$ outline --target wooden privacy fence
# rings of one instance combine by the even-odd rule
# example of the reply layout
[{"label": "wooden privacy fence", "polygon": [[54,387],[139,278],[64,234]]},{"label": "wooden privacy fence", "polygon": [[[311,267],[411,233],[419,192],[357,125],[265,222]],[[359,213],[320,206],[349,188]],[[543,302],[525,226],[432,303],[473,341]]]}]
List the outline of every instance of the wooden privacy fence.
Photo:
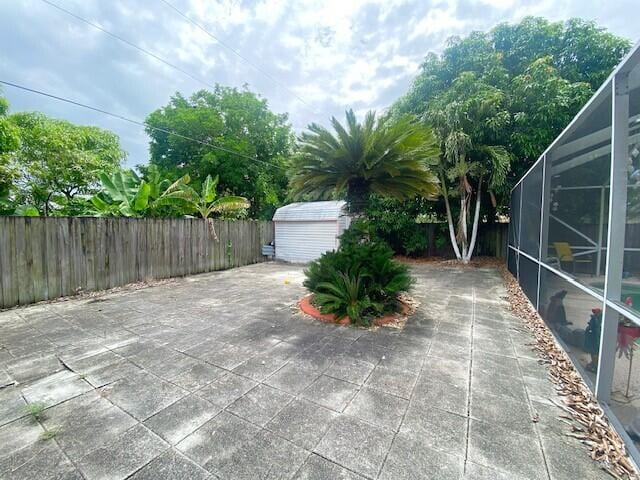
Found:
[{"label": "wooden privacy fence", "polygon": [[[507,246],[508,223],[481,223],[479,226],[476,247],[474,252],[474,256],[491,256],[506,259]],[[422,225],[424,225],[426,232],[428,247],[424,253],[428,256],[441,256],[454,258],[454,252],[451,245],[446,223],[437,224],[435,223],[427,223]],[[439,234],[441,236],[442,246],[437,246],[436,238]]]},{"label": "wooden privacy fence", "polygon": [[[244,220],[234,221],[213,220],[208,223],[201,219],[147,219],[68,217],[61,218],[23,217],[0,217],[0,309],[74,294],[84,291],[102,290],[135,282],[220,270],[264,261],[261,251],[261,246],[274,240],[273,222]],[[214,239],[213,230],[219,239]]]}]

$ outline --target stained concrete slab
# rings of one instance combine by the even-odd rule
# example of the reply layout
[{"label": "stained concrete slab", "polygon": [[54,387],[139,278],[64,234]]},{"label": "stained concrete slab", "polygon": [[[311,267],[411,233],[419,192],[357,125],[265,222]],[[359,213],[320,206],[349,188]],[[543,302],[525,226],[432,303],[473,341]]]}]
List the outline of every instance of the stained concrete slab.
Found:
[{"label": "stained concrete slab", "polygon": [[35,442],[27,447],[16,452],[7,458],[2,459],[0,466],[0,477],[7,480],[58,479],[67,478],[75,472],[74,466],[58,447],[55,442],[51,440]]},{"label": "stained concrete slab", "polygon": [[226,375],[211,383],[196,392],[197,394],[207,400],[221,408],[225,408],[259,384],[255,381],[232,373],[227,373]]},{"label": "stained concrete slab", "polygon": [[368,387],[382,391],[386,393],[407,399],[409,398],[418,377],[417,373],[407,370],[397,368],[381,366],[377,366],[375,370],[370,375],[366,383]]},{"label": "stained concrete slab", "polygon": [[41,422],[48,430],[56,431],[55,441],[72,461],[77,461],[93,450],[115,441],[117,437],[138,423],[135,419],[102,397],[95,391],[91,391],[67,401],[45,411]]},{"label": "stained concrete slab", "polygon": [[0,426],[7,424],[26,415],[25,408],[27,404],[18,388],[13,386],[0,389]]},{"label": "stained concrete slab", "polygon": [[472,462],[489,467],[494,466],[501,470],[518,475],[523,475],[527,478],[534,480],[548,478],[547,468],[541,451],[535,439],[530,436],[518,434],[507,428],[471,419],[470,424],[468,458]]},{"label": "stained concrete slab", "polygon": [[143,371],[124,378],[101,389],[102,394],[109,400],[139,420],[145,420],[185,396],[188,392],[170,383]]},{"label": "stained concrete slab", "polygon": [[377,477],[391,446],[394,437],[393,433],[371,425],[363,421],[347,415],[343,415],[334,421],[326,435],[316,447],[314,452],[330,460],[366,477],[373,478]]},{"label": "stained concrete slab", "polygon": [[257,425],[263,426],[270,420],[295,397],[289,394],[263,384],[259,384],[228,406],[226,410]]},{"label": "stained concrete slab", "polygon": [[149,430],[141,425],[137,425],[116,438],[113,442],[94,450],[82,458],[78,463],[78,467],[87,480],[99,480],[111,478],[126,478],[137,471],[163,452],[168,449],[168,445]]},{"label": "stained concrete slab", "polygon": [[529,404],[521,402],[505,397],[499,397],[480,390],[475,390],[472,394],[470,404],[470,416],[483,422],[502,426],[515,432],[523,435],[536,436],[536,431],[534,427],[534,415],[530,408]]},{"label": "stained concrete slab", "polygon": [[40,436],[44,431],[41,425],[31,417],[24,417],[0,428],[0,444],[2,447],[0,450],[0,465],[4,465],[5,457],[11,456],[17,452],[38,442]]},{"label": "stained concrete slab", "polygon": [[177,401],[144,421],[144,425],[168,442],[173,445],[177,444],[182,440],[218,414],[220,410],[204,399],[196,395],[192,394]]},{"label": "stained concrete slab", "polygon": [[418,439],[399,434],[394,441],[379,478],[383,480],[411,480],[419,478],[426,480],[457,480],[461,478],[463,473],[464,458],[428,448]]},{"label": "stained concrete slab", "polygon": [[234,452],[258,434],[260,428],[236,416],[226,412],[222,412],[188,436],[177,445],[177,449],[197,463],[205,468],[212,462],[224,461],[232,456]]},{"label": "stained concrete slab", "polygon": [[400,433],[407,438],[417,439],[426,447],[461,456],[465,454],[467,443],[467,417],[434,408],[425,408],[416,404],[411,404],[407,410],[400,429]]},{"label": "stained concrete slab", "polygon": [[266,426],[267,429],[301,447],[309,451],[313,449],[331,426],[333,420],[338,417],[337,413],[304,399],[296,399],[284,407]]},{"label": "stained concrete slab", "polygon": [[291,478],[300,467],[308,456],[308,452],[280,438],[265,430],[261,430],[250,440],[235,450],[228,458],[215,458],[206,464],[207,469],[222,478],[233,480],[252,480],[256,479],[277,480],[284,478]]},{"label": "stained concrete slab", "polygon": [[202,362],[198,362],[187,370],[170,379],[171,383],[191,392],[194,392],[201,389],[205,386],[222,377],[227,373],[226,371],[213,365]]},{"label": "stained concrete slab", "polygon": [[[507,309],[500,273],[490,268],[461,268],[426,265],[411,266],[417,282],[413,295],[421,303],[403,330],[370,330],[320,323],[295,313],[291,306],[304,294],[302,266],[269,263],[180,279],[168,285],[108,295],[96,299],[44,304],[0,313],[0,382],[8,377],[17,384],[0,389],[0,474],[1,478],[112,479],[329,479],[355,480],[421,478],[480,480],[561,480],[578,477],[599,480],[604,475],[577,440],[566,436],[567,427],[558,420],[559,411],[550,401],[556,394],[530,346],[531,338]],[[41,398],[49,403],[38,421],[25,414],[24,405]],[[44,428],[58,432],[53,439],[42,440]]]},{"label": "stained concrete slab", "polygon": [[395,396],[370,388],[362,388],[351,401],[344,412],[379,427],[393,431],[397,431],[402,421],[409,402],[405,399]]},{"label": "stained concrete slab", "polygon": [[361,385],[365,382],[375,367],[375,365],[371,363],[355,359],[345,355],[339,357],[333,362],[328,370],[327,375],[345,381],[356,384]]},{"label": "stained concrete slab", "polygon": [[214,480],[214,477],[208,472],[178,452],[169,450],[157,457],[139,470],[128,479],[131,480],[154,480],[161,479],[184,480]]},{"label": "stained concrete slab", "polygon": [[22,390],[22,394],[28,403],[41,403],[49,407],[53,406],[89,391],[94,388],[76,373],[67,370],[63,370],[43,378]]},{"label": "stained concrete slab", "polygon": [[342,412],[346,406],[356,394],[359,388],[353,384],[324,375],[322,375],[301,393],[301,397],[337,412]]},{"label": "stained concrete slab", "polygon": [[315,381],[321,374],[324,369],[318,368],[314,365],[292,360],[285,365],[279,370],[265,380],[265,383],[269,385],[295,395],[300,393]]},{"label": "stained concrete slab", "polygon": [[363,480],[366,478],[344,468],[337,464],[317,455],[313,454],[307,460],[297,473],[293,480],[325,480],[329,479],[334,480]]}]

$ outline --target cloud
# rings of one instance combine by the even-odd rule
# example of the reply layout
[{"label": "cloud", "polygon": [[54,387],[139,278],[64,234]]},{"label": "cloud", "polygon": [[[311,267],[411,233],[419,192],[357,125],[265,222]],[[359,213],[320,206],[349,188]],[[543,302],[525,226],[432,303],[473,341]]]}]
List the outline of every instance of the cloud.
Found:
[{"label": "cloud", "polygon": [[[449,35],[466,35],[473,30],[487,30],[501,21],[517,21],[527,15],[541,15],[558,20],[589,13],[589,18],[623,36],[638,35],[633,17],[620,12],[633,11],[635,0],[621,0],[615,9],[597,0],[349,0],[219,0],[169,0],[253,64],[249,65],[219,42],[186,21],[161,2],[142,0],[52,0],[64,7],[153,52],[208,82],[240,87],[245,84],[266,98],[274,112],[289,112],[291,123],[299,131],[312,121],[326,124],[332,115],[342,118],[345,107],[364,113],[368,108],[384,109],[407,90],[426,52],[440,51]],[[204,85],[37,0],[18,2],[0,2],[0,73],[0,78],[70,98],[141,120],[149,113],[164,104],[176,90],[189,95]],[[130,153],[127,164],[134,165],[148,161],[148,139],[142,129],[99,114],[8,88],[3,89],[14,110],[41,110],[58,117],[111,129],[120,135],[124,146]],[[310,107],[300,102],[291,92],[305,100]],[[277,78],[276,83],[261,72]]]}]

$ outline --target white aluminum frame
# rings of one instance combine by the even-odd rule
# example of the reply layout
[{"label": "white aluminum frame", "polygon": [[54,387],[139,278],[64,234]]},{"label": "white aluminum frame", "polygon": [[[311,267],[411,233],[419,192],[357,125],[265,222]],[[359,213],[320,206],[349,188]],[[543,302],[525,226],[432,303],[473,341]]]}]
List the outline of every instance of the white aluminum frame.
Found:
[{"label": "white aluminum frame", "polygon": [[[617,328],[620,313],[640,326],[640,313],[627,308],[620,303],[624,257],[624,252],[638,249],[625,249],[625,240],[627,197],[627,178],[629,127],[629,73],[640,64],[640,42],[638,42],[588,102],[511,190],[511,195],[516,188],[520,187],[520,201],[518,207],[518,236],[513,238],[508,234],[508,247],[516,256],[516,276],[520,282],[520,258],[525,257],[538,265],[537,288],[533,301],[535,307],[539,312],[542,271],[546,269],[601,303],[604,311],[601,331],[598,369],[595,385],[585,378],[608,413],[615,416],[609,406],[615,363]],[[602,294],[585,285],[562,270],[547,262],[550,189],[551,173],[549,152],[575,130],[582,118],[590,113],[608,96],[611,91],[612,113],[611,127],[597,133],[611,139],[611,169],[609,183],[609,204],[604,289]],[[543,181],[541,191],[541,210],[538,259],[520,249],[522,237],[522,200],[525,194],[524,179],[542,162]],[[620,432],[631,447],[630,451],[636,462],[640,463],[640,454],[624,431]],[[625,427],[614,417],[613,423],[619,430]],[[598,248],[598,260],[603,248]],[[559,343],[564,346],[564,342],[558,339]],[[597,267],[600,272],[600,261]]]}]

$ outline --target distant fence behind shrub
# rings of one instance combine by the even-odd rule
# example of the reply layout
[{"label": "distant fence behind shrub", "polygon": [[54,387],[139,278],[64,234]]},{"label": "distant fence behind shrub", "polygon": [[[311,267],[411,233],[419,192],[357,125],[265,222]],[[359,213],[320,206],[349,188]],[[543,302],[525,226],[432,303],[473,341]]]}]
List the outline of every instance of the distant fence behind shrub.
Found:
[{"label": "distant fence behind shrub", "polygon": [[[478,236],[474,255],[479,256],[490,256],[506,259],[508,227],[508,223],[480,223],[478,229]],[[454,257],[453,247],[451,247],[449,235],[446,224],[427,223],[423,224],[426,232],[428,246],[426,252],[423,253],[428,256],[435,256]],[[440,237],[441,241],[441,246],[436,241],[436,237]]]},{"label": "distant fence behind shrub", "polygon": [[261,251],[261,246],[274,240],[273,222],[248,220],[230,221],[215,220],[209,224],[201,219],[144,219],[67,217],[63,218],[19,217],[0,217],[0,309],[70,295],[85,291],[101,290],[136,282],[220,270],[264,261]]}]

